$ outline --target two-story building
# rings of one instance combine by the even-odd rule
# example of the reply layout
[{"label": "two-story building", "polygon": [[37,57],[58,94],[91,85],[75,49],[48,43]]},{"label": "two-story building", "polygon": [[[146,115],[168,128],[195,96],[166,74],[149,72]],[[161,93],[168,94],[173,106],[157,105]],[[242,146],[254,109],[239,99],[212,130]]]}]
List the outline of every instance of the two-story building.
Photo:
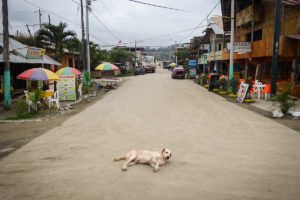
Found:
[{"label": "two-story building", "polygon": [[[271,78],[273,48],[275,16],[275,0],[236,0],[234,38],[235,43],[234,46],[235,51],[234,56],[234,64],[242,68],[245,77],[249,76],[256,80],[259,80],[266,83],[270,82]],[[282,0],[281,15],[281,27],[279,43],[278,62],[278,72],[277,76],[278,82],[289,82],[294,86],[293,95],[300,97],[300,27],[300,1],[294,1]],[[229,18],[231,11],[231,0],[221,0],[223,18]],[[230,32],[230,20],[223,20],[224,32]],[[223,48],[223,61],[229,61],[229,54],[228,49]],[[246,49],[245,51],[236,49]]]},{"label": "two-story building", "polygon": [[208,20],[208,27],[204,30],[205,34],[203,37],[204,40],[209,40],[208,53],[204,54],[207,58],[208,66],[209,67],[208,72],[215,72],[219,74],[224,73],[225,75],[228,71],[228,66],[223,61],[223,52],[224,44],[228,41],[228,37],[224,34],[223,27],[223,23],[222,16],[216,16],[209,19]]}]

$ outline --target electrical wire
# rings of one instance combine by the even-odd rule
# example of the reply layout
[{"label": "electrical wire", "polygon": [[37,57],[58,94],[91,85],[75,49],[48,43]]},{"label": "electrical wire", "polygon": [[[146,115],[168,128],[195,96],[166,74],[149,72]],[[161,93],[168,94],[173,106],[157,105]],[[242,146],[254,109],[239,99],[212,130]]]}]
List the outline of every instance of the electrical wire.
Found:
[{"label": "electrical wire", "polygon": [[[211,14],[217,7],[220,3],[222,1],[218,1],[217,3],[213,8],[207,15],[198,25],[197,27],[201,25]],[[180,40],[179,44],[180,43],[183,41],[193,33],[195,33],[193,32],[197,29],[194,29],[194,30],[181,40]]]},{"label": "electrical wire", "polygon": [[150,6],[162,8],[171,10],[180,11],[187,12],[185,10],[173,8],[164,6],[156,5],[157,4],[152,4],[140,1],[134,0],[127,0],[129,1],[142,4]]},{"label": "electrical wire", "polygon": [[92,11],[90,11],[97,20],[99,22],[103,25],[108,32],[110,32],[112,36],[116,39],[118,40],[116,41],[120,41],[120,38],[117,37],[104,23],[97,17],[95,13],[91,10]]}]

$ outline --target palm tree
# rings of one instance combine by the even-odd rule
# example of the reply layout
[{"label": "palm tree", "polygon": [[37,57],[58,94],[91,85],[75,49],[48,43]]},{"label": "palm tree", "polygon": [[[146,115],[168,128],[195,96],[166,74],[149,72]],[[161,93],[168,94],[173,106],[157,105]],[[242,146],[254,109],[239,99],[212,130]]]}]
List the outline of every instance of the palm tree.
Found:
[{"label": "palm tree", "polygon": [[36,33],[36,38],[38,42],[38,43],[43,44],[47,43],[47,45],[55,46],[54,47],[55,53],[55,57],[57,60],[61,60],[63,55],[63,48],[68,41],[72,39],[76,36],[75,32],[71,31],[67,31],[64,29],[68,26],[67,25],[66,23],[60,22],[57,26],[52,24],[48,24],[46,25]]}]

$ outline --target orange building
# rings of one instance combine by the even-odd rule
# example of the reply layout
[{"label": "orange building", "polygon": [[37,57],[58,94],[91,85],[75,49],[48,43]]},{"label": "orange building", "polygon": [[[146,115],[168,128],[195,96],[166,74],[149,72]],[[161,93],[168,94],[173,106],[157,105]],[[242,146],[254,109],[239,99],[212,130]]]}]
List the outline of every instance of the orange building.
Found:
[{"label": "orange building", "polygon": [[[271,81],[274,32],[275,4],[275,0],[237,0],[235,12],[235,20],[234,41],[239,45],[249,44],[250,51],[234,53],[234,63],[242,69],[245,76],[249,76],[256,80],[267,83]],[[300,2],[293,2],[282,0],[281,17],[281,29],[279,47],[278,72],[277,76],[278,82],[290,82],[293,87],[293,95],[299,97],[300,97],[300,7]],[[231,0],[221,0],[223,18],[228,20],[223,20],[224,32],[230,32],[230,19],[226,18],[230,16],[231,8]],[[224,47],[222,59],[229,65],[229,50]]]}]

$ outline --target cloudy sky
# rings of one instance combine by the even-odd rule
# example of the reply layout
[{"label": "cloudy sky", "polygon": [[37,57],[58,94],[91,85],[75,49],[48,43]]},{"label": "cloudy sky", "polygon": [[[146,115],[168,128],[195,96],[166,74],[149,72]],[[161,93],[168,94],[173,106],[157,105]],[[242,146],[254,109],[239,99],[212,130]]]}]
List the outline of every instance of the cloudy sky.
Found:
[{"label": "cloudy sky", "polygon": [[[206,19],[201,25],[202,28],[197,29],[191,34],[191,30],[183,32],[184,31],[198,26],[200,23],[220,0],[138,0],[144,2],[184,10],[180,11],[160,8],[137,3],[127,0],[94,0],[91,5],[92,11],[89,16],[90,22],[90,40],[102,45],[106,45],[117,44],[120,40],[123,43],[138,41],[137,46],[166,46],[178,43],[189,42],[192,37],[201,35],[204,27],[207,23]],[[48,14],[50,15],[51,23],[57,24],[61,21],[68,23],[68,29],[75,31],[80,39],[81,37],[79,0],[8,0],[9,12],[9,30],[10,34],[16,34],[17,30],[21,33],[28,34],[26,24],[28,24],[32,34],[39,29],[38,9],[41,8],[42,12],[42,23],[48,23]],[[220,3],[212,13],[212,15],[221,15]],[[132,43],[127,46],[135,45]]]}]

